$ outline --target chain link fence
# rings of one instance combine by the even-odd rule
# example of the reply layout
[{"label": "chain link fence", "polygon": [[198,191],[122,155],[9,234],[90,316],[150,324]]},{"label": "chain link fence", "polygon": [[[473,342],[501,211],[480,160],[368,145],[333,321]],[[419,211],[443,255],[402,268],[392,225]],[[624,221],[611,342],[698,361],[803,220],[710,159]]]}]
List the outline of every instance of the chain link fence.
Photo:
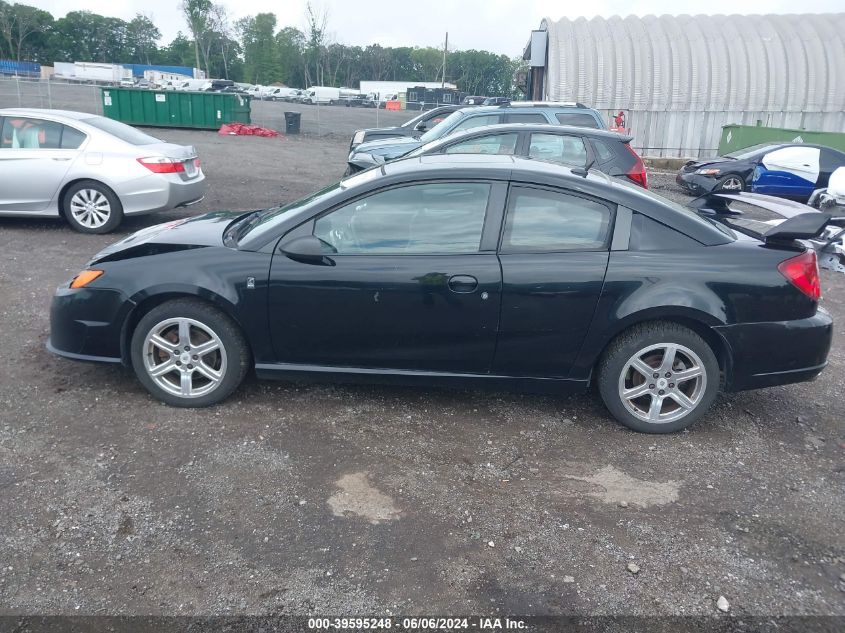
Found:
[{"label": "chain link fence", "polygon": [[[420,113],[413,111],[390,111],[374,108],[346,107],[342,105],[307,105],[294,103],[252,100],[251,109],[251,119],[254,124],[282,131],[285,129],[285,110],[301,113],[301,132],[307,135],[336,136],[348,139],[357,129],[400,125]],[[63,109],[102,115],[102,86],[45,79],[40,80],[11,77],[0,77],[0,108],[18,107]]]}]

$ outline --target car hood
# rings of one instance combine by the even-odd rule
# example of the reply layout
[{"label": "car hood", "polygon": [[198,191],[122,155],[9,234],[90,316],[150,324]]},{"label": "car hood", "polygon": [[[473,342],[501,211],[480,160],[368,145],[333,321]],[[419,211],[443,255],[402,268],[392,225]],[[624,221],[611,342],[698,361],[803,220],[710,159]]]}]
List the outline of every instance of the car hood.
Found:
[{"label": "car hood", "polygon": [[740,165],[744,165],[747,161],[739,161],[735,159],[718,156],[711,159],[699,160],[689,160],[683,165],[682,169],[687,171],[707,167],[716,167],[720,168]]},{"label": "car hood", "polygon": [[182,250],[223,245],[223,232],[235,220],[251,212],[218,211],[198,216],[151,226],[136,232],[107,247],[95,255],[89,263],[89,265]]},{"label": "car hood", "polygon": [[379,139],[363,143],[357,146],[354,151],[357,153],[364,153],[382,157],[389,160],[403,155],[421,146],[423,144],[415,138],[397,137],[393,138]]}]

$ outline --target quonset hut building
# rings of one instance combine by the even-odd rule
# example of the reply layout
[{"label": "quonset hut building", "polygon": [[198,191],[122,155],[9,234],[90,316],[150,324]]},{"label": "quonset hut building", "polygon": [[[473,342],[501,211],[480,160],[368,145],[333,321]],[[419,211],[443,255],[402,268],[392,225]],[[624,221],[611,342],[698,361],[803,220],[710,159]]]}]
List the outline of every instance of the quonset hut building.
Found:
[{"label": "quonset hut building", "polygon": [[845,132],[845,13],[828,14],[768,15],[660,16],[546,20],[532,34],[524,58],[529,62],[528,97],[537,100],[578,101],[594,107],[611,117],[621,110],[626,114],[626,126],[634,136],[633,146],[646,156],[694,157],[715,155],[722,125],[737,124]]}]

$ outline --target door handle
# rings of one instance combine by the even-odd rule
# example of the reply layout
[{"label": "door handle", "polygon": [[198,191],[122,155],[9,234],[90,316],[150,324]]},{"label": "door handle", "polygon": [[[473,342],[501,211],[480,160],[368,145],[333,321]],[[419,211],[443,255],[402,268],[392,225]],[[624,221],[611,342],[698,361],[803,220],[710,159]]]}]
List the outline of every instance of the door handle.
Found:
[{"label": "door handle", "polygon": [[474,276],[460,274],[451,276],[448,281],[448,286],[450,290],[456,293],[472,293],[478,288],[478,281]]}]

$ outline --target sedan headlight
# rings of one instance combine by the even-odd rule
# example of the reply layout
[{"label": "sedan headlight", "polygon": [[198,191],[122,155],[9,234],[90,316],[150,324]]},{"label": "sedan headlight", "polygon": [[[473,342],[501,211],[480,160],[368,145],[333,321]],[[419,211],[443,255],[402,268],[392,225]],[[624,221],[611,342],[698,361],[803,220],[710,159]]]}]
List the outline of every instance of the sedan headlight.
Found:
[{"label": "sedan headlight", "polygon": [[357,145],[363,142],[365,136],[365,132],[362,130],[358,130],[353,136],[352,143],[353,145]]},{"label": "sedan headlight", "polygon": [[716,168],[701,168],[696,171],[696,174],[705,175],[715,175],[720,173],[720,169]]}]

